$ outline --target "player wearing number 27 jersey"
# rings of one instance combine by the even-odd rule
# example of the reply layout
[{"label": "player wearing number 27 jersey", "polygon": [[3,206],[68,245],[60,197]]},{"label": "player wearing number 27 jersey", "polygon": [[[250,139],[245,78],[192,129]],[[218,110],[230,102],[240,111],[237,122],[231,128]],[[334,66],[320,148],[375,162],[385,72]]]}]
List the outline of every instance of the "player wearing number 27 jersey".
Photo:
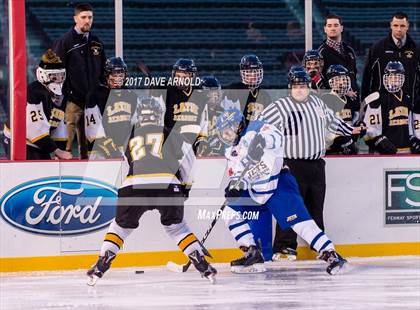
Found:
[{"label": "player wearing number 27 jersey", "polygon": [[160,220],[167,234],[176,242],[179,247],[188,257],[202,276],[213,282],[216,271],[203,257],[209,254],[193,234],[184,220],[184,202],[185,198],[181,189],[181,183],[176,174],[179,168],[179,161],[183,158],[182,145],[185,139],[176,131],[170,131],[160,124],[163,111],[160,103],[152,97],[147,100],[143,99],[138,107],[138,125],[132,130],[125,154],[125,178],[118,192],[117,214],[110,226],[104,240],[98,261],[88,272],[89,279],[88,284],[93,285],[110,267],[112,261],[131,232],[139,226],[139,220],[146,211],[157,209],[160,214]]}]

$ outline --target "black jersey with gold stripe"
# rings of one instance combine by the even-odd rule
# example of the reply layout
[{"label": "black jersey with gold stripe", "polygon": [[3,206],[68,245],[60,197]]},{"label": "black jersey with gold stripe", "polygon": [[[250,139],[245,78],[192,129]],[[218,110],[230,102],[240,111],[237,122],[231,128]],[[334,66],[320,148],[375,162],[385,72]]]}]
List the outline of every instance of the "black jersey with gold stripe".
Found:
[{"label": "black jersey with gold stripe", "polygon": [[184,142],[183,136],[175,131],[171,131],[165,127],[156,125],[146,125],[137,127],[133,129],[125,152],[126,162],[128,165],[128,173],[123,183],[122,187],[150,184],[181,184],[176,175],[180,167],[179,161],[183,158],[182,146]]},{"label": "black jersey with gold stripe", "polygon": [[88,94],[86,103],[85,118],[86,137],[91,142],[103,138],[112,138],[113,142],[119,147],[126,145],[132,129],[137,105],[138,97],[133,91],[126,89],[110,89],[104,85],[100,85],[93,91]]},{"label": "black jersey with gold stripe", "polygon": [[38,148],[47,153],[53,152],[57,147],[55,140],[66,139],[67,134],[64,123],[65,108],[65,104],[62,98],[54,97],[46,87],[38,81],[34,81],[28,85],[27,90],[26,131],[27,144]]},{"label": "black jersey with gold stripe", "polygon": [[168,129],[177,131],[183,135],[184,135],[188,143],[192,144],[201,137],[207,137],[208,133],[207,131],[208,115],[206,102],[207,102],[205,95],[200,91],[190,87],[184,90],[180,89],[175,86],[168,86],[166,97],[166,108],[164,120],[164,124]]},{"label": "black jersey with gold stripe", "polygon": [[408,152],[410,147],[409,137],[412,124],[414,118],[411,109],[411,98],[401,91],[396,93],[390,93],[386,91],[381,91],[378,99],[369,103],[366,110],[364,121],[367,127],[366,141],[368,141],[382,135],[386,136],[397,148],[399,152]]},{"label": "black jersey with gold stripe", "polygon": [[221,104],[223,108],[227,109],[232,108],[236,108],[243,112],[245,119],[246,125],[248,125],[250,121],[256,120],[259,114],[272,102],[272,98],[266,90],[258,88],[252,90],[242,83],[237,83],[231,85],[224,90],[224,97]]}]

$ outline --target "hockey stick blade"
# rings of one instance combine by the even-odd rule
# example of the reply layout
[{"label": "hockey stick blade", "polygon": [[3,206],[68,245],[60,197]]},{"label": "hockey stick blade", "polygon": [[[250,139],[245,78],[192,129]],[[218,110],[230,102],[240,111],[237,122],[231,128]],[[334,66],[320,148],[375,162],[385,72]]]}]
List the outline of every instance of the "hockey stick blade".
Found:
[{"label": "hockey stick blade", "polygon": [[368,104],[369,104],[373,101],[374,101],[380,98],[379,92],[374,92],[366,97],[360,105],[359,116],[357,122],[363,121],[364,116],[365,114],[365,110]]},{"label": "hockey stick blade", "polygon": [[169,261],[166,266],[168,270],[172,271],[173,272],[182,273],[186,272],[191,264],[191,262],[188,262],[188,263],[184,265],[176,264],[175,262]]}]

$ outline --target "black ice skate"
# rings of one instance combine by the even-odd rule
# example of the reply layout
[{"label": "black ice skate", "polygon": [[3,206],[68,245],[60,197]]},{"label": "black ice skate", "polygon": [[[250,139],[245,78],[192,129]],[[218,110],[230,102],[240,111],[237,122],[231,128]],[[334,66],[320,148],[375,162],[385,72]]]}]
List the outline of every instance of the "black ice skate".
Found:
[{"label": "black ice skate", "polygon": [[99,256],[98,261],[87,271],[87,275],[89,278],[87,284],[91,286],[95,285],[96,283],[110,267],[113,260],[116,256],[116,254],[109,250],[107,251],[106,251],[104,256]]},{"label": "black ice skate", "polygon": [[340,256],[337,252],[333,250],[328,250],[330,251],[324,251],[317,257],[320,259],[325,261],[330,265],[328,265],[326,270],[330,275],[334,275],[340,272],[341,269],[347,264],[347,260]]},{"label": "black ice skate", "polygon": [[297,251],[291,248],[285,247],[287,248],[283,248],[278,252],[273,254],[272,260],[275,261],[282,261],[286,260],[293,261],[297,259]]},{"label": "black ice skate", "polygon": [[238,259],[231,262],[231,272],[236,273],[261,273],[266,271],[264,264],[264,259],[260,250],[256,246],[252,246],[248,247],[241,246],[240,249],[245,252],[244,256]]},{"label": "black ice skate", "polygon": [[206,261],[204,256],[202,256],[197,250],[188,255],[188,256],[191,261],[197,270],[200,272],[201,276],[207,278],[213,285],[216,281],[215,276],[217,274],[217,270],[213,267]]}]

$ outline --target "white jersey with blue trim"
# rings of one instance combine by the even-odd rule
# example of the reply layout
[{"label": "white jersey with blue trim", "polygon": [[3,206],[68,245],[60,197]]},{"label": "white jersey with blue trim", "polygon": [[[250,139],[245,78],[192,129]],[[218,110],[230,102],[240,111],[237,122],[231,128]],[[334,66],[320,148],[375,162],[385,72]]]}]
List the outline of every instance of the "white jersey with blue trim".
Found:
[{"label": "white jersey with blue trim", "polygon": [[[254,121],[249,124],[245,134],[241,136],[238,144],[226,149],[225,156],[228,162],[228,175],[231,181],[235,182],[246,168],[247,170],[243,179],[245,181],[249,195],[256,203],[263,204],[268,201],[277,188],[278,179],[283,163],[283,135],[275,126],[258,121]],[[261,135],[265,140],[265,146],[263,155],[258,163],[254,164],[250,164],[247,156],[250,143],[257,134]]]}]

